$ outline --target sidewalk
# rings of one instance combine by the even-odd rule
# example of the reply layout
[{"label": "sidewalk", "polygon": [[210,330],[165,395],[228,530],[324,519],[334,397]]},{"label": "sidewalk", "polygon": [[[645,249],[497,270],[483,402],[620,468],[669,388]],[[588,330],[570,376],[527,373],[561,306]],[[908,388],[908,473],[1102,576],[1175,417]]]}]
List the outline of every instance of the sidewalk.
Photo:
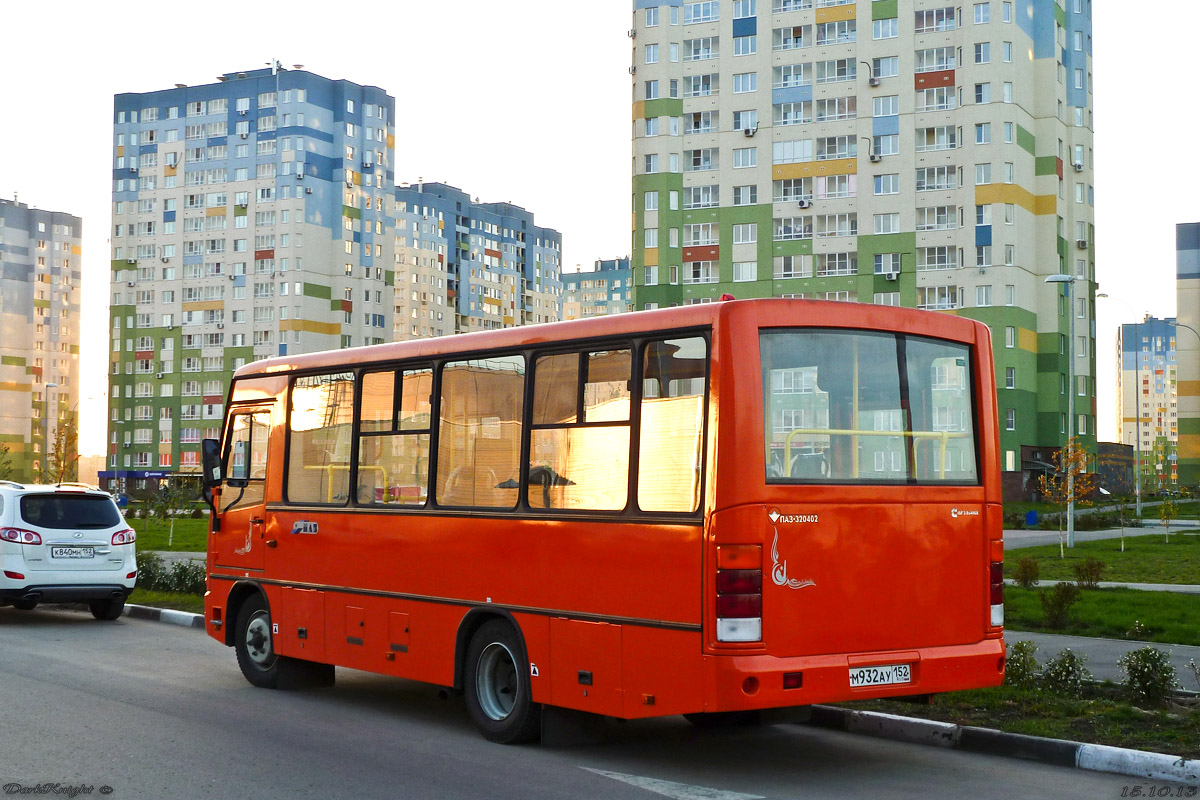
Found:
[{"label": "sidewalk", "polygon": [[[1059,544],[1059,532],[1055,530],[1021,529],[1007,529],[1003,531],[1005,551],[1040,545]],[[1121,538],[1121,528],[1095,531],[1075,531],[1075,542]],[[1152,535],[1164,536],[1166,530],[1163,525],[1149,524],[1142,527],[1124,529],[1124,536],[1128,538]],[[1170,536],[1189,535],[1194,536],[1200,533],[1192,520],[1186,520],[1182,523],[1172,523]],[[1065,531],[1063,535],[1065,542]]]},{"label": "sidewalk", "polygon": [[207,553],[201,552],[161,551],[145,551],[154,553],[160,557],[164,565],[168,568],[175,563],[181,561],[196,561],[205,562]]},{"label": "sidewalk", "polygon": [[1125,677],[1117,662],[1119,657],[1130,651],[1149,646],[1168,652],[1181,688],[1193,691],[1200,690],[1200,686],[1187,665],[1192,658],[1200,665],[1200,647],[1122,640],[1048,634],[1022,631],[1005,630],[1005,641],[1009,646],[1020,641],[1032,641],[1038,646],[1037,659],[1042,664],[1066,648],[1086,654],[1088,658],[1086,666],[1097,679],[1121,682]]},{"label": "sidewalk", "polygon": [[[1151,591],[1170,592],[1188,594],[1200,594],[1200,584],[1170,584],[1100,581],[1096,585],[1100,589],[1119,588],[1130,589],[1142,591]],[[1039,580],[1036,586],[1041,587],[1053,586],[1061,582],[1074,583],[1074,581]],[[1014,586],[1018,585],[1017,581],[1006,578],[1005,585]]]}]

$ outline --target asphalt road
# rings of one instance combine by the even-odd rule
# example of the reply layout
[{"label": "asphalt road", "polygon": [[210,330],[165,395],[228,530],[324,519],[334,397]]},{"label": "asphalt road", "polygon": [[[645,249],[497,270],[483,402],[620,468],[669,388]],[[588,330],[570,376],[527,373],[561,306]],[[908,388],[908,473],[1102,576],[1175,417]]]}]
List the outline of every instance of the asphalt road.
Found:
[{"label": "asphalt road", "polygon": [[475,732],[459,699],[440,699],[434,687],[340,669],[336,688],[304,692],[281,692],[251,688],[238,673],[232,652],[195,630],[127,618],[103,624],[82,613],[2,608],[0,618],[0,788],[49,783],[92,785],[91,797],[205,800],[212,798],[492,798],[678,798],[714,800],[851,797],[890,798],[1119,798],[1124,786],[1152,785],[1145,781],[903,743],[795,725],[721,731],[699,731],[679,717],[612,725],[599,744],[566,748],[491,745]]}]

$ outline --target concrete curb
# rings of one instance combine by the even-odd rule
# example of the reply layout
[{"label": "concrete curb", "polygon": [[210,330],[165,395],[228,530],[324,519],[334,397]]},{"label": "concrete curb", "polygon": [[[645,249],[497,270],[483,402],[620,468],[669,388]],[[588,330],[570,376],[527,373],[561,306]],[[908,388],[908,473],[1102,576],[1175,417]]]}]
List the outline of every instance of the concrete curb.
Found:
[{"label": "concrete curb", "polygon": [[167,623],[201,630],[205,628],[203,615],[169,609],[163,609],[133,604],[126,604],[122,615],[134,618]]},{"label": "concrete curb", "polygon": [[867,711],[860,711],[828,706],[813,706],[812,723],[823,727],[923,744],[928,744],[978,753],[1025,759],[1055,765],[1157,780],[1169,780],[1191,785],[1200,785],[1200,762],[1163,754],[1009,733],[988,729]]}]

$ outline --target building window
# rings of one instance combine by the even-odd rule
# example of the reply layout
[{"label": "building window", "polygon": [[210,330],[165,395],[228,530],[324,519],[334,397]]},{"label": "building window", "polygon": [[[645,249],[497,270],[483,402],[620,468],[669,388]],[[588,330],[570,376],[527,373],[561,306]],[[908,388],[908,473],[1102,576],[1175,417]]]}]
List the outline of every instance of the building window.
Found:
[{"label": "building window", "polygon": [[976,64],[986,64],[990,62],[990,42],[975,43],[974,50],[974,60]]},{"label": "building window", "polygon": [[747,282],[757,280],[757,262],[752,261],[748,262],[734,262],[733,267],[733,278],[734,282]]},{"label": "building window", "polygon": [[1014,408],[1010,408],[1006,410],[1006,430],[1011,431],[1015,430],[1015,421],[1016,413]]},{"label": "building window", "polygon": [[898,37],[898,19],[895,18],[873,20],[873,39],[878,40]]},{"label": "building window", "polygon": [[990,3],[986,2],[982,3],[976,3],[974,6],[974,20],[975,24],[985,24],[990,22]]},{"label": "building window", "polygon": [[757,91],[757,73],[751,72],[749,73],[742,73],[734,74],[734,93],[745,93]]},{"label": "building window", "polygon": [[1016,328],[1012,326],[1007,326],[1005,329],[1005,347],[1011,349],[1016,347]]},{"label": "building window", "polygon": [[1005,389],[1016,389],[1016,367],[1007,367],[1005,373]]},{"label": "building window", "polygon": [[874,195],[890,195],[899,193],[898,180],[898,174],[893,173],[874,176]]}]

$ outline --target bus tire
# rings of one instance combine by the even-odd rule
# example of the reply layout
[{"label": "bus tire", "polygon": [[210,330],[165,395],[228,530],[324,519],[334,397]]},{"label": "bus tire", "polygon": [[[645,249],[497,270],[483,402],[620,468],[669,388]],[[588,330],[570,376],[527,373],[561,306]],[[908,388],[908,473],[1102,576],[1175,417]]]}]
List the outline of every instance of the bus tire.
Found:
[{"label": "bus tire", "polygon": [[761,714],[756,710],[690,713],[682,715],[688,722],[699,728],[709,729],[739,727],[749,727],[761,724]]},{"label": "bus tire", "polygon": [[259,688],[277,688],[279,675],[278,656],[274,652],[270,613],[264,596],[256,594],[246,599],[238,613],[234,639],[234,643],[238,665],[248,682]]},{"label": "bus tire", "polygon": [[467,650],[465,669],[465,693],[467,707],[473,722],[483,736],[493,742],[505,744],[526,742],[536,739],[540,732],[540,708],[531,701],[530,669],[520,636],[506,620],[494,619],[481,626],[474,634]]}]

